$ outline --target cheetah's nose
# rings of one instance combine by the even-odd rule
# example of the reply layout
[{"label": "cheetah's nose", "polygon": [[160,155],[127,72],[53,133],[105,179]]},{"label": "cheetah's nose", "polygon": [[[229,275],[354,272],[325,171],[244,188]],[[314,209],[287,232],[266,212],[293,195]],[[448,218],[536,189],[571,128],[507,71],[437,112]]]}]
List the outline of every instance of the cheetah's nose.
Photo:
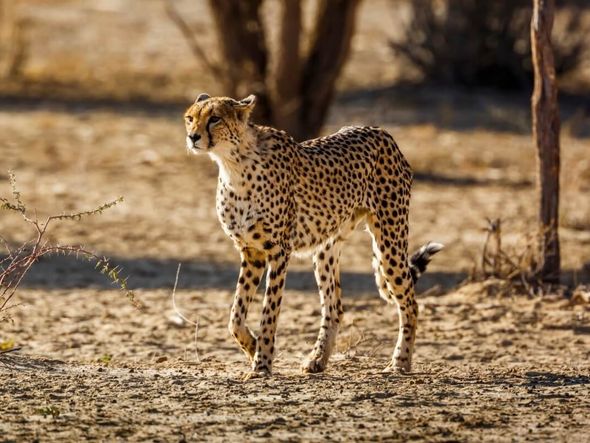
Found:
[{"label": "cheetah's nose", "polygon": [[195,133],[190,135],[189,136],[189,137],[193,143],[194,143],[200,140],[201,136],[199,134]]}]

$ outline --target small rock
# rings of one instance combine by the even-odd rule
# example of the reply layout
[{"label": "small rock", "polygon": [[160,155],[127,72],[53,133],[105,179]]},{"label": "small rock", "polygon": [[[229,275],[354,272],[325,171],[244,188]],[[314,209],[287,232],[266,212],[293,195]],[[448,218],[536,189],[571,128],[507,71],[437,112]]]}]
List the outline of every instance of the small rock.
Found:
[{"label": "small rock", "polygon": [[175,313],[172,313],[168,318],[169,323],[173,326],[178,327],[184,327],[186,322],[185,321],[179,314]]}]

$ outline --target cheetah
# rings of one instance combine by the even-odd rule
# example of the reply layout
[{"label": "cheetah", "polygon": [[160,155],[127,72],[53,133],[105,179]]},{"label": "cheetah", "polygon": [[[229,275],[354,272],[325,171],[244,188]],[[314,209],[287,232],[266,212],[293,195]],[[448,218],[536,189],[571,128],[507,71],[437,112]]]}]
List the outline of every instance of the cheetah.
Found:
[{"label": "cheetah", "polygon": [[[408,214],[412,173],[410,166],[389,133],[377,127],[346,127],[331,135],[299,143],[282,131],[249,122],[257,97],[251,95],[241,100],[200,94],[184,115],[187,151],[196,154],[207,153],[220,168],[215,207],[223,230],[233,241],[241,256],[241,266],[228,326],[230,332],[252,364],[246,378],[270,375],[275,351],[275,336],[289,259],[294,254],[308,253],[312,255],[321,304],[321,327],[313,349],[302,365],[303,372],[314,373],[325,371],[343,314],[339,268],[342,243],[361,222],[365,222],[373,244],[373,263],[379,294],[389,303],[397,305],[399,320],[398,341],[387,369],[406,373],[410,371],[417,324],[418,306],[415,300],[414,285],[433,255],[443,247],[437,243],[426,244],[408,258]],[[254,333],[246,324],[247,312],[267,267],[260,331]]]}]

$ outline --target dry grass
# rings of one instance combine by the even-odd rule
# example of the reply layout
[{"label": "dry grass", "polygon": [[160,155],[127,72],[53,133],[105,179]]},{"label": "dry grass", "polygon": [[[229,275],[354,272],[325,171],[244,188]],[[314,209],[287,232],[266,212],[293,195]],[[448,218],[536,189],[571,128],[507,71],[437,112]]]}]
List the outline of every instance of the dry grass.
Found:
[{"label": "dry grass", "polygon": [[493,287],[496,294],[501,293],[508,295],[516,295],[524,293],[533,296],[541,295],[545,292],[555,290],[549,285],[545,285],[539,275],[539,242],[542,236],[538,229],[533,229],[516,237],[516,241],[507,247],[503,242],[502,219],[487,219],[486,236],[482,250],[480,263],[472,272],[469,281],[492,281],[494,285],[486,285],[487,292]]}]

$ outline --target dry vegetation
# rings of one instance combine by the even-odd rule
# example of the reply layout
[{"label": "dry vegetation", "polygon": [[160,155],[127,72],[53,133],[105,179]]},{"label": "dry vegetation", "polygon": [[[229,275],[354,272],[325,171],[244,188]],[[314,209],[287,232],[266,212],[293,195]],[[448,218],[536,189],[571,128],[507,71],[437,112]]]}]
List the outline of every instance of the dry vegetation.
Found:
[{"label": "dry vegetation", "polygon": [[[103,204],[91,210],[49,215],[43,220],[39,219],[35,210],[31,211],[24,203],[18,190],[14,174],[9,171],[9,180],[12,194],[12,198],[0,197],[0,210],[14,213],[19,215],[23,221],[22,226],[27,228],[31,234],[31,239],[14,248],[5,238],[0,236],[0,243],[5,251],[0,261],[0,322],[12,321],[9,310],[20,305],[11,302],[23,281],[34,265],[42,259],[53,256],[72,257],[92,263],[98,272],[108,277],[112,283],[120,287],[130,301],[139,309],[140,305],[133,293],[127,286],[127,278],[122,277],[120,267],[111,265],[110,260],[106,257],[101,257],[80,245],[66,245],[52,242],[47,240],[53,226],[57,223],[66,221],[73,222],[79,222],[88,217],[99,215],[123,201],[122,197]],[[5,353],[14,349],[4,349]]]},{"label": "dry vegetation", "polygon": [[[529,98],[484,92],[465,93],[431,88],[384,87],[399,75],[388,44],[395,15],[388,13],[391,1],[376,1],[362,8],[360,26],[325,132],[347,124],[379,124],[393,133],[416,172],[411,218],[411,245],[433,240],[446,244],[419,284],[421,312],[414,376],[404,377],[380,374],[394,345],[394,311],[377,298],[370,266],[370,245],[364,232],[355,233],[345,249],[343,268],[345,319],[331,367],[323,376],[302,376],[297,369],[303,355],[311,349],[319,323],[319,305],[309,262],[300,260],[291,267],[279,328],[276,376],[268,381],[239,382],[246,363],[225,328],[237,269],[237,254],[218,226],[215,214],[216,167],[207,158],[185,156],[181,115],[183,105],[199,91],[221,92],[204,69],[196,64],[181,34],[165,16],[161,0],[104,0],[88,2],[26,0],[20,10],[29,24],[30,55],[20,77],[0,83],[0,196],[10,194],[7,169],[15,170],[26,206],[37,209],[40,219],[61,209],[70,212],[124,195],[125,202],[83,223],[60,223],[47,235],[50,242],[87,245],[124,267],[146,310],[139,312],[86,263],[62,257],[38,261],[14,298],[23,305],[11,312],[14,322],[0,324],[0,351],[20,346],[22,350],[0,355],[0,427],[3,439],[47,441],[93,439],[171,440],[234,439],[316,440],[409,439],[436,441],[510,440],[582,441],[590,430],[590,307],[587,287],[581,286],[569,299],[556,291],[542,297],[515,289],[504,277],[515,270],[506,261],[493,277],[457,287],[481,263],[488,219],[502,218],[502,249],[512,260],[523,253],[536,216],[534,154],[529,128]],[[587,103],[575,99],[564,103],[562,204],[561,235],[565,282],[572,287],[590,283],[590,168]],[[1,212],[0,233],[14,247],[29,239],[19,213]],[[197,1],[181,0],[177,6],[201,35],[204,46],[212,42],[206,9],[190,8]],[[199,322],[199,335],[173,311],[170,297],[178,262],[183,263],[175,299],[182,315]],[[494,249],[490,247],[486,272],[493,273]],[[132,51],[120,42],[134,42]],[[252,326],[259,319],[253,307]]]},{"label": "dry vegetation", "polygon": [[[391,42],[392,49],[401,56],[406,64],[417,70],[423,79],[443,84],[471,86],[492,86],[507,89],[531,88],[533,75],[530,39],[530,27],[532,4],[530,0],[479,2],[475,0],[415,0],[408,3],[410,12],[400,37]],[[588,5],[576,0],[565,0],[558,3],[553,40],[556,73],[562,78],[576,74],[587,57],[589,23],[584,12]]]}]

